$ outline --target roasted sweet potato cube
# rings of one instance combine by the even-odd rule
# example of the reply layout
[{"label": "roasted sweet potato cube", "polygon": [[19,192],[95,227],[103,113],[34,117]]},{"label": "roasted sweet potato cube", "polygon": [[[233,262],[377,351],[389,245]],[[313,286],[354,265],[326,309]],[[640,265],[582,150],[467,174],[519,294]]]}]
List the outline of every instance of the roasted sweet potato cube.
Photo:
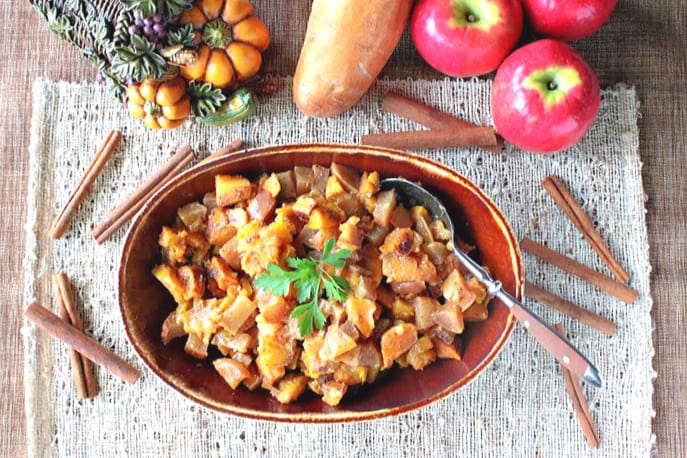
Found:
[{"label": "roasted sweet potato cube", "polygon": [[387,278],[387,282],[424,282],[431,283],[437,280],[437,272],[435,267],[424,253],[417,255],[400,255],[395,252],[387,253],[381,255],[383,273]]},{"label": "roasted sweet potato cube", "polygon": [[209,212],[205,232],[205,237],[210,244],[217,246],[221,246],[233,237],[234,237],[237,232],[236,227],[230,223],[229,214],[226,208],[216,207]]},{"label": "roasted sweet potato cube", "polygon": [[222,378],[229,384],[232,389],[236,389],[239,385],[243,381],[250,376],[250,371],[245,365],[231,358],[219,358],[213,361],[213,365]]},{"label": "roasted sweet potato cube", "polygon": [[171,341],[176,338],[184,336],[186,334],[184,330],[183,326],[178,320],[178,315],[176,309],[167,316],[162,325],[161,335],[161,339],[164,345],[168,344]]},{"label": "roasted sweet potato cube", "polygon": [[220,174],[215,176],[215,188],[217,205],[226,207],[246,200],[250,198],[253,191],[251,183],[247,178],[241,176]]},{"label": "roasted sweet potato cube", "polygon": [[257,305],[253,301],[243,294],[239,294],[228,308],[222,315],[220,323],[224,329],[233,334],[238,333],[241,328],[245,323],[257,309]]},{"label": "roasted sweet potato cube", "polygon": [[331,205],[319,205],[311,210],[307,225],[308,227],[316,230],[337,227],[337,229],[345,216],[341,210]]},{"label": "roasted sweet potato cube", "polygon": [[289,374],[279,381],[278,385],[273,389],[271,391],[272,396],[276,398],[281,404],[288,404],[298,399],[306,389],[308,381],[308,377],[302,374]]},{"label": "roasted sweet potato cube", "polygon": [[253,391],[262,385],[262,378],[253,364],[249,369],[250,375],[242,382],[245,387],[251,391]]},{"label": "roasted sweet potato cube", "polygon": [[414,320],[415,311],[413,305],[407,301],[401,298],[397,298],[393,301],[391,311],[392,311],[392,315],[395,320],[412,321]]},{"label": "roasted sweet potato cube", "polygon": [[356,341],[348,334],[337,325],[334,324],[329,326],[325,335],[324,341],[318,355],[320,360],[324,362],[336,360],[335,359],[339,356],[354,348],[356,345]]},{"label": "roasted sweet potato cube", "polygon": [[436,353],[433,349],[433,344],[428,336],[421,336],[418,340],[410,349],[407,354],[406,360],[410,366],[411,366],[416,370],[421,370],[436,359]]},{"label": "roasted sweet potato cube", "polygon": [[415,311],[415,323],[418,330],[423,331],[430,328],[435,325],[432,315],[433,312],[439,309],[440,305],[436,299],[426,296],[419,296],[411,301]]},{"label": "roasted sweet potato cube", "polygon": [[368,172],[364,172],[360,180],[358,193],[364,198],[368,198],[372,196],[377,193],[380,189],[380,177],[378,172],[374,171],[369,173]]},{"label": "roasted sweet potato cube", "polygon": [[219,288],[225,291],[230,287],[239,285],[238,277],[236,273],[222,257],[214,256],[211,260],[208,272],[209,277],[215,280]]},{"label": "roasted sweet potato cube", "polygon": [[332,380],[324,382],[321,386],[321,390],[323,394],[322,398],[323,402],[324,402],[331,406],[335,406],[339,404],[347,390],[347,385],[343,383]]},{"label": "roasted sweet potato cube", "polygon": [[181,303],[184,302],[185,290],[184,284],[179,276],[176,268],[166,264],[161,264],[153,268],[152,273],[169,292],[177,303]]},{"label": "roasted sweet potato cube", "polygon": [[383,254],[387,254],[408,255],[419,251],[422,243],[422,237],[410,228],[396,228],[386,236],[383,244],[379,250]]},{"label": "roasted sweet potato cube", "polygon": [[383,359],[383,368],[389,368],[397,358],[406,352],[416,343],[418,338],[417,333],[417,329],[414,324],[408,323],[399,323],[386,330],[381,338],[381,351]]},{"label": "roasted sweet potato cube", "polygon": [[258,305],[262,318],[268,323],[281,323],[287,321],[294,307],[288,300],[280,296],[274,296],[268,293],[262,300],[258,301]]},{"label": "roasted sweet potato cube", "polygon": [[463,311],[463,318],[465,322],[477,322],[486,320],[488,317],[488,311],[487,307],[488,301],[485,297],[485,299],[481,301],[476,301],[469,307]]},{"label": "roasted sweet potato cube", "polygon": [[183,289],[184,291],[183,296],[185,300],[192,300],[196,298],[202,298],[205,291],[205,280],[202,268],[195,265],[186,265],[180,267],[177,271],[180,280],[183,285]]},{"label": "roasted sweet potato cube", "polygon": [[362,246],[364,237],[364,233],[362,229],[358,227],[358,225],[360,218],[356,216],[351,216],[343,223],[339,227],[340,234],[337,243],[338,247],[355,251],[359,250]]},{"label": "roasted sweet potato cube", "polygon": [[357,297],[353,297],[349,296],[344,304],[348,318],[357,328],[363,336],[367,338],[371,336],[373,330],[375,325],[374,316],[377,306],[373,300]]},{"label": "roasted sweet potato cube", "polygon": [[339,364],[334,371],[334,380],[345,384],[349,386],[361,384],[365,382],[369,369],[365,366],[351,366],[344,364]]},{"label": "roasted sweet potato cube", "polygon": [[225,355],[236,352],[241,353],[246,353],[250,351],[254,343],[254,339],[251,334],[244,332],[239,333],[234,335],[225,330],[215,334],[211,342],[214,345]]},{"label": "roasted sweet potato cube", "polygon": [[206,343],[201,335],[195,333],[191,333],[188,337],[184,349],[186,353],[198,359],[203,359],[207,358],[207,353],[208,343]]},{"label": "roasted sweet potato cube", "polygon": [[385,190],[387,191],[382,191],[376,194],[374,198],[375,199],[373,211],[372,212],[375,223],[385,228],[390,228],[392,216],[396,206],[396,196],[394,190]]},{"label": "roasted sweet potato cube", "polygon": [[462,274],[455,268],[442,283],[442,293],[448,302],[455,303],[463,310],[465,310],[472,305],[476,298],[476,295],[468,287]]},{"label": "roasted sweet potato cube", "polygon": [[453,333],[458,334],[462,333],[464,329],[463,313],[459,305],[455,303],[446,303],[437,310],[432,313],[431,316],[435,323],[444,329]]},{"label": "roasted sweet potato cube", "polygon": [[346,194],[346,190],[336,176],[329,176],[326,185],[324,194],[327,199],[332,199],[341,195]]},{"label": "roasted sweet potato cube", "polygon": [[219,255],[228,263],[230,267],[236,271],[241,268],[241,255],[238,250],[238,239],[234,237],[225,242],[221,247],[219,251]]},{"label": "roasted sweet potato cube", "polygon": [[269,193],[274,199],[280,194],[281,190],[281,182],[276,174],[272,173],[269,177],[266,178],[261,187],[265,190],[269,192]]},{"label": "roasted sweet potato cube", "polygon": [[435,351],[438,358],[445,359],[450,359],[461,360],[460,354],[453,344],[446,343],[442,339],[438,338],[432,338],[431,340]]}]

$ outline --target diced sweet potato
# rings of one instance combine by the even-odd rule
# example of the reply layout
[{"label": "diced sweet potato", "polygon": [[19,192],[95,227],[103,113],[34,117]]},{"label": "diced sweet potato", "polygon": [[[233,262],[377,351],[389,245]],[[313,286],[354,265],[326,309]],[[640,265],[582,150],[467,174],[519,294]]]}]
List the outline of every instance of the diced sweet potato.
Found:
[{"label": "diced sweet potato", "polygon": [[153,268],[152,273],[169,292],[177,303],[185,302],[185,287],[178,274],[177,269],[167,264],[161,264]]},{"label": "diced sweet potato", "polygon": [[161,339],[164,345],[168,344],[171,341],[176,338],[186,335],[182,324],[177,319],[178,315],[176,309],[167,316],[162,325],[161,335]]},{"label": "diced sweet potato", "polygon": [[245,365],[231,358],[219,358],[213,361],[213,365],[222,378],[229,384],[232,389],[236,389],[241,383],[243,381],[250,376],[250,371]]},{"label": "diced sweet potato", "polygon": [[439,309],[440,305],[436,299],[426,296],[420,296],[415,298],[412,302],[415,312],[415,323],[418,330],[423,331],[429,329],[435,324],[432,315],[433,312]]},{"label": "diced sweet potato", "polygon": [[434,311],[431,315],[435,323],[445,330],[458,334],[462,333],[464,329],[463,313],[459,305],[455,303],[448,303],[441,306],[438,310]]},{"label": "diced sweet potato", "polygon": [[365,382],[369,368],[362,366],[352,366],[344,364],[339,364],[334,371],[334,380],[343,383],[348,386],[361,384]]},{"label": "diced sweet potato", "polygon": [[453,344],[446,343],[442,339],[438,338],[431,339],[435,351],[438,358],[445,359],[450,359],[461,360],[460,354]]},{"label": "diced sweet potato", "polygon": [[375,194],[380,190],[380,177],[378,172],[374,171],[375,172],[364,172],[360,180],[358,192],[362,198],[369,198]]},{"label": "diced sweet potato", "polygon": [[485,297],[485,299],[481,301],[476,301],[469,307],[463,312],[463,318],[465,322],[477,322],[486,320],[488,317],[488,311],[487,307],[488,301]]},{"label": "diced sweet potato", "polygon": [[352,338],[337,325],[334,324],[329,326],[325,335],[323,344],[318,354],[320,360],[324,362],[332,361],[342,354],[352,349],[356,346],[356,341]]},{"label": "diced sweet potato", "polygon": [[308,377],[302,374],[289,374],[282,379],[275,388],[271,390],[271,394],[281,403],[286,404],[290,403],[298,399],[302,394],[307,386],[308,381]]},{"label": "diced sweet potato", "polygon": [[392,312],[392,316],[395,320],[412,321],[414,320],[415,311],[413,305],[401,298],[397,298],[393,301],[391,310]]},{"label": "diced sweet potato", "polygon": [[373,300],[356,297],[349,297],[344,303],[347,316],[350,321],[354,324],[364,337],[370,337],[374,328],[374,314],[377,306]]},{"label": "diced sweet potato", "polygon": [[262,376],[258,372],[254,365],[251,365],[250,369],[250,374],[247,378],[243,380],[242,384],[251,391],[253,391],[261,386],[262,380]]},{"label": "diced sweet potato", "polygon": [[231,175],[220,175],[215,176],[215,189],[217,205],[222,206],[229,206],[246,200],[250,198],[253,191],[251,182],[246,177]]},{"label": "diced sweet potato", "polygon": [[199,266],[191,265],[180,266],[177,272],[183,286],[184,293],[183,294],[184,300],[192,300],[196,298],[202,298],[205,291],[205,281],[203,271]]},{"label": "diced sweet potato", "polygon": [[233,334],[225,330],[215,334],[211,342],[213,345],[217,346],[224,355],[235,352],[246,353],[250,351],[254,343],[254,339],[251,334],[244,332]]},{"label": "diced sweet potato", "polygon": [[435,281],[437,276],[436,267],[430,262],[428,257],[423,253],[419,255],[400,255],[395,252],[382,254],[382,270],[388,282],[426,282],[430,283]]},{"label": "diced sweet potato", "polygon": [[375,223],[387,229],[390,228],[390,224],[393,213],[396,206],[396,196],[394,190],[389,190],[385,191],[382,191],[376,194],[374,198],[374,207],[372,212]]},{"label": "diced sweet potato", "polygon": [[418,252],[421,246],[422,238],[414,230],[407,228],[396,228],[386,236],[383,244],[378,250],[383,254],[389,254],[393,253],[399,255],[407,255]]},{"label": "diced sweet potato", "polygon": [[387,309],[391,310],[395,297],[394,293],[388,288],[384,286],[380,286],[376,291],[377,295],[377,301],[381,304]]},{"label": "diced sweet potato", "polygon": [[273,296],[272,294],[268,294],[258,301],[258,305],[261,314],[266,323],[282,323],[289,319],[289,317],[294,307],[288,300],[280,296]]},{"label": "diced sweet potato", "polygon": [[340,234],[337,243],[338,248],[348,249],[352,251],[358,251],[362,246],[364,237],[364,233],[362,229],[358,227],[358,225],[360,218],[356,216],[351,216],[343,223],[339,227]]},{"label": "diced sweet potato", "polygon": [[407,354],[406,360],[410,366],[411,366],[416,370],[421,370],[436,359],[437,355],[433,348],[433,344],[428,336],[421,336],[418,340],[410,349]]},{"label": "diced sweet potato", "polygon": [[336,176],[329,176],[327,180],[324,196],[328,199],[332,199],[336,197],[347,193],[343,186],[339,180]]},{"label": "diced sweet potato", "polygon": [[313,229],[323,229],[337,227],[342,223],[345,216],[338,208],[330,205],[317,205],[310,213],[307,226]]},{"label": "diced sweet potato", "polygon": [[281,182],[276,174],[272,173],[262,184],[262,189],[266,190],[274,199],[280,194],[281,190]]},{"label": "diced sweet potato", "polygon": [[205,236],[208,242],[213,245],[221,246],[233,237],[237,232],[236,227],[230,223],[229,213],[226,209],[219,207],[214,207],[210,212],[208,216],[206,229],[205,230]]},{"label": "diced sweet potato", "polygon": [[322,400],[330,406],[334,406],[338,405],[343,397],[347,390],[347,385],[343,383],[332,380],[322,383],[321,388],[322,394],[323,392]]},{"label": "diced sweet potato", "polygon": [[381,351],[383,359],[383,368],[389,368],[397,358],[410,349],[416,343],[418,338],[417,333],[417,329],[414,324],[408,323],[400,323],[393,326],[384,333],[381,338]]},{"label": "diced sweet potato", "polygon": [[230,287],[239,285],[239,281],[236,273],[222,257],[215,256],[211,259],[208,271],[209,278],[214,279],[217,285],[220,289],[225,291]]},{"label": "diced sweet potato", "polygon": [[241,256],[238,250],[238,239],[235,237],[233,237],[220,247],[219,254],[223,258],[234,271],[241,269]]}]

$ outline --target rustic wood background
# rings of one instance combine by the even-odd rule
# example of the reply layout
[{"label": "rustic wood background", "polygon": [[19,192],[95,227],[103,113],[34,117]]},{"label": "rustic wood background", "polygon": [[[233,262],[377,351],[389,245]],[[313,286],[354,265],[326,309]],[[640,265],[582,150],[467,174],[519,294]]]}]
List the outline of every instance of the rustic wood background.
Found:
[{"label": "rustic wood background", "polygon": [[[575,44],[599,75],[602,86],[622,82],[636,87],[641,103],[639,126],[644,185],[647,194],[648,228],[652,267],[651,285],[654,306],[652,315],[655,323],[654,343],[656,350],[654,366],[658,372],[654,397],[656,415],[654,426],[658,444],[658,457],[687,457],[687,417],[683,411],[687,401],[687,335],[684,324],[687,313],[687,224],[687,169],[685,158],[687,134],[687,10],[682,1],[621,0],[609,23],[592,37]],[[0,413],[0,448],[4,456],[20,457],[26,455],[23,373],[23,352],[20,333],[22,325],[22,266],[26,209],[22,195],[27,187],[29,132],[31,113],[31,84],[36,77],[75,81],[94,80],[95,72],[69,45],[51,34],[47,26],[26,1],[0,1],[0,27],[3,39],[0,60],[4,67],[0,72],[3,113],[0,117],[0,214],[5,222],[0,230],[0,252],[7,254],[0,273],[0,332],[4,337],[0,350]]]}]

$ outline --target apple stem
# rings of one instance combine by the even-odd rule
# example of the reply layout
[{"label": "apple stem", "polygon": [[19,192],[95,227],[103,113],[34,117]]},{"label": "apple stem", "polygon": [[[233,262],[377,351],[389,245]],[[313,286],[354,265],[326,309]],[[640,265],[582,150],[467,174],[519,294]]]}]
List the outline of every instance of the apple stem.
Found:
[{"label": "apple stem", "polygon": [[557,89],[558,87],[555,81],[549,81],[547,85],[548,89],[552,91]]},{"label": "apple stem", "polygon": [[473,23],[476,22],[477,19],[475,15],[471,13],[469,13],[466,18],[469,23]]}]

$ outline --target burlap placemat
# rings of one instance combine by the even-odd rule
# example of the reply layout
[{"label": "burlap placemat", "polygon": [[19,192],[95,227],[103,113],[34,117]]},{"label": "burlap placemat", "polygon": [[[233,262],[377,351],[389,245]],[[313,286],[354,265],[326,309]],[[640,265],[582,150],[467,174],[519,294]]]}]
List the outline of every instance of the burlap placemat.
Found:
[{"label": "burlap placemat", "polygon": [[[124,228],[102,246],[94,241],[89,230],[184,143],[190,143],[202,156],[238,137],[251,146],[305,142],[357,143],[361,133],[411,129],[419,126],[380,111],[381,97],[391,88],[478,123],[491,123],[489,100],[491,85],[489,81],[440,81],[380,80],[354,110],[334,119],[315,119],[302,116],[291,102],[290,79],[273,78],[283,89],[259,107],[255,116],[238,125],[211,129],[193,121],[172,132],[152,132],[133,119],[97,85],[38,81],[34,84],[25,287],[25,303],[37,300],[51,304],[50,273],[65,270],[74,282],[87,333],[143,369],[144,376],[132,387],[98,369],[99,397],[78,403],[70,375],[66,348],[28,324],[24,329],[28,448],[32,456],[343,456],[648,456],[652,448],[652,333],[648,249],[637,130],[638,103],[634,90],[621,86],[604,90],[599,115],[590,133],[572,150],[551,156],[533,155],[509,148],[499,156],[474,149],[451,149],[420,152],[449,165],[479,185],[503,210],[518,237],[529,236],[604,272],[608,270],[539,184],[551,172],[561,176],[591,216],[602,235],[632,276],[631,286],[642,293],[634,305],[623,304],[582,281],[524,255],[526,278],[617,322],[618,333],[610,338],[528,300],[528,305],[550,322],[563,321],[576,345],[598,366],[605,381],[604,389],[584,388],[602,441],[598,451],[589,450],[570,405],[558,364],[519,326],[501,354],[476,381],[463,390],[421,410],[391,418],[351,424],[305,425],[263,422],[219,414],[193,404],[157,379],[139,360],[126,339],[117,302],[117,274]],[[64,238],[54,242],[45,235],[50,224],[106,133],[115,128],[124,132],[124,140],[89,194]]]}]

